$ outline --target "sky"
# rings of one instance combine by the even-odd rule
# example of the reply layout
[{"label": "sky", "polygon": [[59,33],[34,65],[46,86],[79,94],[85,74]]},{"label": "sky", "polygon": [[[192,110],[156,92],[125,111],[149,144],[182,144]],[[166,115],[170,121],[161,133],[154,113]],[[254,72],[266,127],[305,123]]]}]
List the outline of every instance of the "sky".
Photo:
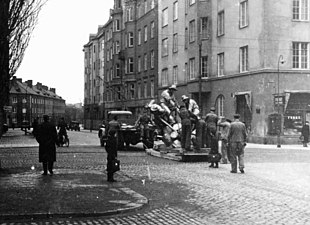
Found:
[{"label": "sky", "polygon": [[26,50],[23,61],[15,76],[24,80],[33,80],[34,85],[38,82],[49,87],[56,88],[56,94],[65,99],[67,104],[83,103],[84,95],[84,60],[83,45],[87,44],[89,39],[89,34],[96,34],[99,25],[103,25],[108,21],[111,7],[113,9],[114,0],[48,0],[42,9],[39,15],[38,21],[27,49]]}]

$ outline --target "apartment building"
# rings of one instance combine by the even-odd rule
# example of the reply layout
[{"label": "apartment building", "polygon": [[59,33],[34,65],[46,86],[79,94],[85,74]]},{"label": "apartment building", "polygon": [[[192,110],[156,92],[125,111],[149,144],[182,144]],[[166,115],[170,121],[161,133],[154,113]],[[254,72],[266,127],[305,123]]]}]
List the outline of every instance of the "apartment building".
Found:
[{"label": "apartment building", "polygon": [[257,1],[253,0],[195,0],[173,1],[163,0],[159,2],[158,11],[162,14],[158,20],[159,46],[158,59],[159,85],[163,87],[158,89],[158,93],[171,84],[177,84],[178,88],[177,96],[180,101],[181,94],[188,94],[199,102],[204,116],[212,106],[216,106],[217,114],[232,119],[234,113],[239,113],[249,132],[249,141],[261,143],[276,143],[276,133],[281,132],[281,142],[297,142],[302,123],[310,118],[309,57],[310,28],[309,17],[309,0],[276,0]]},{"label": "apartment building", "polygon": [[158,69],[157,63],[158,55],[158,22],[157,1],[153,0],[115,0],[113,9],[110,10],[110,18],[103,26],[99,26],[96,34],[91,34],[88,43],[84,45],[84,64],[85,68],[84,77],[85,84],[84,89],[84,124],[85,128],[97,129],[102,122],[107,116],[108,111],[115,110],[130,110],[137,117],[145,104],[157,97]]},{"label": "apartment building", "polygon": [[7,123],[11,128],[14,123],[14,127],[21,127],[23,121],[27,122],[31,125],[34,119],[38,118],[39,122],[43,122],[43,115],[46,114],[50,116],[52,122],[56,123],[60,118],[64,116],[65,112],[65,100],[56,93],[56,88],[49,88],[38,81],[36,85],[32,84],[32,80],[28,80],[23,82],[21,78],[17,78],[14,76],[10,83],[9,106],[11,106],[11,110],[7,112]]}]

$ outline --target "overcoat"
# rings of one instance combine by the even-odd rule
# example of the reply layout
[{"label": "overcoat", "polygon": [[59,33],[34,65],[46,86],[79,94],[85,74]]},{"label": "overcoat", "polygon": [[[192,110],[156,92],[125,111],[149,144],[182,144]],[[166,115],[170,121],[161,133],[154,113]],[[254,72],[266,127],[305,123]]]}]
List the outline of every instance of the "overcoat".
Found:
[{"label": "overcoat", "polygon": [[55,126],[49,122],[43,122],[39,127],[37,136],[36,137],[37,142],[38,140],[39,146],[39,162],[57,161],[56,160],[56,153],[57,135],[57,131]]}]

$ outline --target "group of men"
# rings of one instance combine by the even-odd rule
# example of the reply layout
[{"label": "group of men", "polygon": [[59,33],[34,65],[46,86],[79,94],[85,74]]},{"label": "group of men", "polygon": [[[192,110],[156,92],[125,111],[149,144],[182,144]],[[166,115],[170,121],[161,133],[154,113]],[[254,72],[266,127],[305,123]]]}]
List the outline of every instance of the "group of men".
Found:
[{"label": "group of men", "polygon": [[[170,128],[173,129],[173,124],[181,123],[181,134],[180,134],[182,153],[189,151],[194,151],[199,152],[204,147],[211,148],[211,154],[218,154],[218,141],[221,140],[222,144],[221,150],[222,156],[221,162],[225,164],[230,160],[231,166],[231,173],[237,173],[237,161],[239,161],[239,169],[241,173],[244,173],[244,148],[246,144],[247,133],[245,124],[240,121],[240,115],[236,114],[233,122],[223,117],[218,117],[215,112],[216,111],[214,107],[210,107],[210,112],[205,116],[205,120],[202,119],[199,107],[195,100],[183,94],[181,98],[183,104],[179,105],[174,94],[177,89],[174,84],[162,92],[159,105],[153,102],[146,107],[151,109],[151,111],[154,116],[154,121],[156,125],[160,125],[163,129],[163,133],[167,133],[166,128]],[[210,167],[218,168],[218,164],[211,163]],[[191,149],[192,142],[194,149]]]}]

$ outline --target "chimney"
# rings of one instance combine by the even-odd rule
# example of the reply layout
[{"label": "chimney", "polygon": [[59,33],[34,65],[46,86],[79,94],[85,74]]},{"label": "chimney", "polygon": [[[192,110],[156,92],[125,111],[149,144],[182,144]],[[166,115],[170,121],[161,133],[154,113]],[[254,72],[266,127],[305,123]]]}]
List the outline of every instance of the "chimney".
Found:
[{"label": "chimney", "polygon": [[50,88],[50,91],[54,93],[55,95],[56,93],[56,89],[54,88]]},{"label": "chimney", "polygon": [[16,80],[21,83],[22,83],[22,78],[17,78]]},{"label": "chimney", "polygon": [[44,85],[42,85],[42,89],[48,91],[48,86]]},{"label": "chimney", "polygon": [[27,86],[31,88],[32,88],[33,84],[32,86],[32,80],[28,80],[24,83],[27,83]]},{"label": "chimney", "polygon": [[42,83],[37,82],[36,86],[38,90],[42,90]]}]

